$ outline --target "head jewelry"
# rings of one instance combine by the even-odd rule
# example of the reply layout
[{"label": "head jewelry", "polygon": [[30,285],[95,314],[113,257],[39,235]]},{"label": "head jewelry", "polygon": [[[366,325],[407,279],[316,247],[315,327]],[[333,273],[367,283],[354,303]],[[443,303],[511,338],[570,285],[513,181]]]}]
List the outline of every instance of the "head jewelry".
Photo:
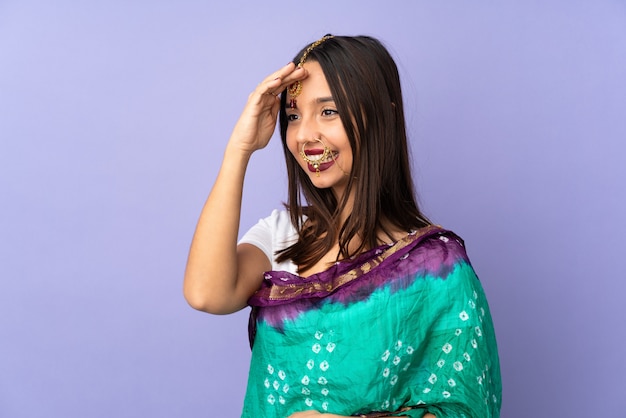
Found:
[{"label": "head jewelry", "polygon": [[[291,109],[295,109],[297,106],[296,100],[297,96],[301,93],[302,87],[302,83],[298,80],[290,85],[287,90],[290,97],[289,106]],[[334,37],[333,35],[326,35],[318,40],[312,43],[304,52],[298,63],[297,67],[302,67],[308,56],[312,50],[327,40]]]}]

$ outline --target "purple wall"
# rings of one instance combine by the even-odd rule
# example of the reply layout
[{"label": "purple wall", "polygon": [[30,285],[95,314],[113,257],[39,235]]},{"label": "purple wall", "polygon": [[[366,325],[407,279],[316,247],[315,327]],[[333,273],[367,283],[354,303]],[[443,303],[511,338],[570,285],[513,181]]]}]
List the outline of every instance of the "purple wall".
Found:
[{"label": "purple wall", "polygon": [[[417,178],[423,204],[431,218],[463,235],[490,300],[499,339],[504,383],[503,417],[623,417],[626,412],[626,367],[623,356],[626,333],[624,322],[626,207],[626,4],[619,0],[388,2],[372,1],[306,3],[227,2],[228,6],[195,1],[92,2],[0,0],[0,416],[9,418],[58,417],[238,417],[241,406],[249,357],[246,336],[246,312],[224,318],[195,312],[182,300],[181,285],[187,250],[199,210],[217,172],[224,145],[249,91],[267,74],[286,63],[300,47],[326,33],[375,35],[388,44],[402,70]],[[277,140],[252,159],[244,204],[244,229],[285,199],[285,176]]]}]

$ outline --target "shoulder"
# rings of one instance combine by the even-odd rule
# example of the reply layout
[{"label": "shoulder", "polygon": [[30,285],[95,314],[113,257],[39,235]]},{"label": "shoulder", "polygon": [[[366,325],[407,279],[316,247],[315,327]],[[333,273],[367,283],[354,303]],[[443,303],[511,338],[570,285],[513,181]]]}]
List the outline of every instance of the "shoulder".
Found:
[{"label": "shoulder", "polygon": [[464,240],[459,236],[453,232],[442,227],[433,225],[428,227],[423,228],[415,232],[414,242],[414,246],[411,251],[412,255],[423,261],[426,265],[428,270],[445,275],[458,264],[465,264],[470,265],[470,261],[466,249]]},{"label": "shoulder", "polygon": [[260,235],[268,238],[287,235],[292,231],[296,231],[292,224],[289,214],[286,210],[282,210],[274,209],[269,216],[262,218],[245,233],[242,240],[246,240],[249,236],[258,236]]},{"label": "shoulder", "polygon": [[290,215],[288,211],[284,209],[274,209],[268,217],[264,218],[266,222],[273,226],[277,228],[284,228],[288,226],[292,225]]},{"label": "shoulder", "polygon": [[274,209],[270,215],[264,218],[260,219],[256,227],[257,228],[262,228],[273,236],[277,240],[286,239],[297,233],[292,223],[290,215],[287,210]]},{"label": "shoulder", "polygon": [[273,265],[273,270],[294,270],[293,266],[288,266],[275,264],[275,253],[285,248],[297,241],[298,235],[297,231],[291,221],[290,213],[286,210],[282,210],[274,209],[269,216],[261,219],[245,233],[239,241],[239,244],[251,244],[262,250]]}]

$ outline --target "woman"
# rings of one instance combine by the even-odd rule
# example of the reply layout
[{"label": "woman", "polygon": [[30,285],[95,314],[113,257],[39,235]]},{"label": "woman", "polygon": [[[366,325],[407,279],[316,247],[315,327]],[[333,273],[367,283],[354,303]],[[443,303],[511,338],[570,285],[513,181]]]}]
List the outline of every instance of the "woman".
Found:
[{"label": "woman", "polygon": [[[193,308],[216,314],[231,313],[251,305],[250,337],[253,351],[243,417],[388,416],[435,417],[499,417],[501,389],[496,341],[486,299],[459,237],[429,222],[416,203],[410,171],[400,82],[395,62],[379,41],[369,37],[343,37],[327,35],[301,51],[295,60],[266,78],[252,92],[228,143],[220,172],[201,214],[191,246],[184,284],[185,297]],[[276,211],[261,221],[237,241],[244,175],[251,154],[267,145],[279,116],[289,180],[288,210]]]}]

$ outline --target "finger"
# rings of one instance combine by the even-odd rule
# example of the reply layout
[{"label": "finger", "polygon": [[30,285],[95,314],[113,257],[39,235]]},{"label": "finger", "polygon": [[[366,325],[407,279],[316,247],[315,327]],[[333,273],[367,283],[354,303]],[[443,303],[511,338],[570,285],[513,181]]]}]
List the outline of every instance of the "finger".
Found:
[{"label": "finger", "polygon": [[306,78],[308,74],[304,68],[295,66],[291,61],[290,63],[266,78],[259,86],[260,92],[263,93],[277,94],[283,90],[289,85],[296,81]]},{"label": "finger", "polygon": [[287,87],[293,83],[304,79],[308,77],[308,71],[303,67],[297,67],[296,69],[280,79],[280,89],[282,90]]},{"label": "finger", "polygon": [[290,62],[284,66],[271,74],[265,78],[264,82],[271,81],[278,79],[281,79],[285,77],[297,69],[297,66],[292,62]]},{"label": "finger", "polygon": [[256,90],[261,94],[266,93],[271,89],[276,89],[281,84],[280,80],[287,76],[289,74],[294,71],[295,65],[291,62],[282,68],[274,72],[268,76],[258,85]]},{"label": "finger", "polygon": [[295,82],[305,79],[309,74],[303,69],[298,69],[288,76],[283,79],[279,79],[273,80],[264,85],[259,86],[260,93],[263,95],[268,95],[276,97],[279,97],[279,94],[283,92],[290,86]]}]

